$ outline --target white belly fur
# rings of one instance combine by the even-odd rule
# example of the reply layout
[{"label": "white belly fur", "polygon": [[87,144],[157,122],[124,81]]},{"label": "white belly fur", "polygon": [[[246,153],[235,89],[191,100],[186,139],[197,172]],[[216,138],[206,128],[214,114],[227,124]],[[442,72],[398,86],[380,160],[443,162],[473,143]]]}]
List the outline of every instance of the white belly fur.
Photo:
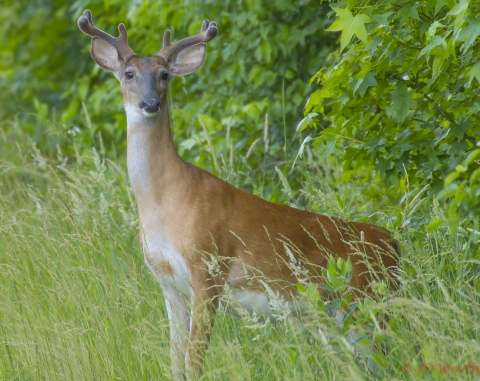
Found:
[{"label": "white belly fur", "polygon": [[[165,238],[161,233],[151,232],[144,232],[144,254],[147,265],[152,271],[158,279],[164,288],[175,289],[186,296],[190,296],[191,290],[190,275],[185,261],[182,255],[177,251],[173,247]],[[170,273],[163,273],[159,271],[157,266],[162,263],[169,264]]]}]

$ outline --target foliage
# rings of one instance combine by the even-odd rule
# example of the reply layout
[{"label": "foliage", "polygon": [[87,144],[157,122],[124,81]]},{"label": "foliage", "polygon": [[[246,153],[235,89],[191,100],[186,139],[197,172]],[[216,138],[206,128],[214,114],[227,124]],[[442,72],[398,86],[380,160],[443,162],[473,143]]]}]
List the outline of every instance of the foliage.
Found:
[{"label": "foliage", "polygon": [[480,139],[480,106],[478,89],[480,82],[480,40],[479,3],[466,0],[434,0],[419,2],[412,0],[341,1],[331,6],[338,17],[328,30],[341,32],[341,48],[344,54],[338,55],[334,66],[325,71],[321,70],[312,78],[322,86],[311,94],[305,109],[309,120],[299,125],[299,130],[311,126],[319,127],[319,133],[314,142],[320,151],[333,152],[339,147],[339,159],[346,169],[365,173],[373,166],[396,199],[403,192],[410,198],[428,184],[431,196],[437,194],[440,200],[452,198],[448,215],[453,233],[461,215],[470,218],[470,225],[474,225],[480,215],[480,197],[479,157],[475,150]]},{"label": "foliage", "polygon": [[[139,1],[100,0],[94,1],[76,0],[70,3],[57,0],[45,0],[38,2],[6,0],[0,19],[0,34],[3,44],[0,50],[0,86],[9,90],[0,95],[4,114],[31,113],[33,109],[38,116],[56,120],[63,125],[65,132],[76,136],[76,143],[83,148],[99,143],[98,135],[100,131],[109,156],[125,150],[125,120],[120,89],[114,76],[101,70],[90,58],[90,39],[79,31],[76,23],[85,8],[92,9],[95,25],[117,36],[117,23],[126,22],[131,47],[140,55],[153,55],[160,49],[163,31],[171,28],[173,41],[198,32],[204,18],[215,20],[219,26],[219,34],[208,46],[207,59],[202,68],[188,77],[174,79],[171,83],[170,95],[173,106],[174,137],[182,157],[217,173],[221,170],[211,159],[212,150],[228,162],[231,155],[245,158],[245,166],[263,164],[263,160],[254,162],[256,155],[247,156],[249,149],[268,152],[277,162],[286,160],[285,151],[292,143],[293,128],[301,113],[301,107],[309,92],[308,81],[334,45],[334,36],[325,33],[327,7],[313,0],[276,0],[267,7],[254,0],[232,0],[217,2],[209,0]],[[52,143],[45,140],[45,136],[33,122],[30,130],[42,147]],[[268,133],[264,136],[264,124],[268,113]],[[253,144],[265,136],[264,144]],[[228,144],[233,142],[234,146],[232,151]]]},{"label": "foliage", "polygon": [[[378,352],[372,352],[370,347],[376,338],[380,344],[379,333],[374,331],[382,314],[382,308],[377,306],[377,302],[368,297],[358,298],[353,303],[354,297],[350,284],[353,273],[353,267],[350,257],[345,261],[341,258],[336,259],[330,255],[326,267],[321,270],[326,284],[317,288],[316,284],[311,284],[306,287],[301,284],[297,284],[297,288],[301,296],[313,309],[314,313],[322,313],[326,310],[335,317],[341,333],[339,336],[347,339],[343,343],[358,344],[357,351],[363,356],[362,361],[371,361],[381,368],[387,368],[389,361],[384,355]],[[386,295],[385,283],[374,283],[377,293],[380,297],[380,292]],[[319,289],[328,290],[329,300],[323,302]],[[335,339],[337,345],[342,345],[342,340]],[[370,371],[374,369],[373,365],[369,365]],[[318,338],[323,338],[321,333]]]}]

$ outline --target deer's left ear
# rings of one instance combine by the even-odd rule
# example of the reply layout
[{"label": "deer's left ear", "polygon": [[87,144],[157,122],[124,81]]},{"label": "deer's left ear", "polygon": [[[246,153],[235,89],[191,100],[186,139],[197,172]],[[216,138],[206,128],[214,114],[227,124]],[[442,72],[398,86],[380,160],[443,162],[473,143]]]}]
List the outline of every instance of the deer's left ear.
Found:
[{"label": "deer's left ear", "polygon": [[193,72],[199,68],[203,63],[205,58],[206,48],[206,43],[200,43],[186,48],[180,51],[176,56],[169,60],[167,67],[167,69],[171,75],[181,76],[189,74]]}]

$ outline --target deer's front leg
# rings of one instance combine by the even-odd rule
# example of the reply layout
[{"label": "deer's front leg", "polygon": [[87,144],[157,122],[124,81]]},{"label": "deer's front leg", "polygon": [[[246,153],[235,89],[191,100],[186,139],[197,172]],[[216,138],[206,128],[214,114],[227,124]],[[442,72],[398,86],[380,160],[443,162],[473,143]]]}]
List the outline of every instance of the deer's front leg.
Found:
[{"label": "deer's front leg", "polygon": [[168,315],[170,331],[170,347],[171,367],[174,381],[185,381],[185,358],[187,350],[190,321],[190,310],[187,299],[181,292],[171,287],[163,287],[163,291]]},{"label": "deer's front leg", "polygon": [[190,331],[188,349],[186,356],[186,365],[187,379],[190,381],[195,381],[199,379],[201,375],[206,351],[209,343],[211,330],[213,327],[217,308],[219,291],[217,287],[209,282],[194,282],[193,287],[193,300]]}]

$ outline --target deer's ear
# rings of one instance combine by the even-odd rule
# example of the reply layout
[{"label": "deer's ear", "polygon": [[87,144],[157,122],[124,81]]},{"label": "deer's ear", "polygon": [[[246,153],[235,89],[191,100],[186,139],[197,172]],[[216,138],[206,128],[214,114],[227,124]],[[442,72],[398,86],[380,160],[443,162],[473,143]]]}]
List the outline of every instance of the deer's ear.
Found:
[{"label": "deer's ear", "polygon": [[97,37],[93,37],[92,40],[91,54],[93,59],[99,66],[108,71],[114,72],[116,74],[121,71],[123,62],[120,58],[118,54],[117,49],[111,44],[105,40],[101,38]]},{"label": "deer's ear", "polygon": [[173,58],[169,60],[168,66],[168,70],[171,75],[181,76],[189,74],[193,72],[199,68],[203,63],[205,58],[206,48],[206,43],[200,43],[195,45],[190,46],[182,50]]}]

